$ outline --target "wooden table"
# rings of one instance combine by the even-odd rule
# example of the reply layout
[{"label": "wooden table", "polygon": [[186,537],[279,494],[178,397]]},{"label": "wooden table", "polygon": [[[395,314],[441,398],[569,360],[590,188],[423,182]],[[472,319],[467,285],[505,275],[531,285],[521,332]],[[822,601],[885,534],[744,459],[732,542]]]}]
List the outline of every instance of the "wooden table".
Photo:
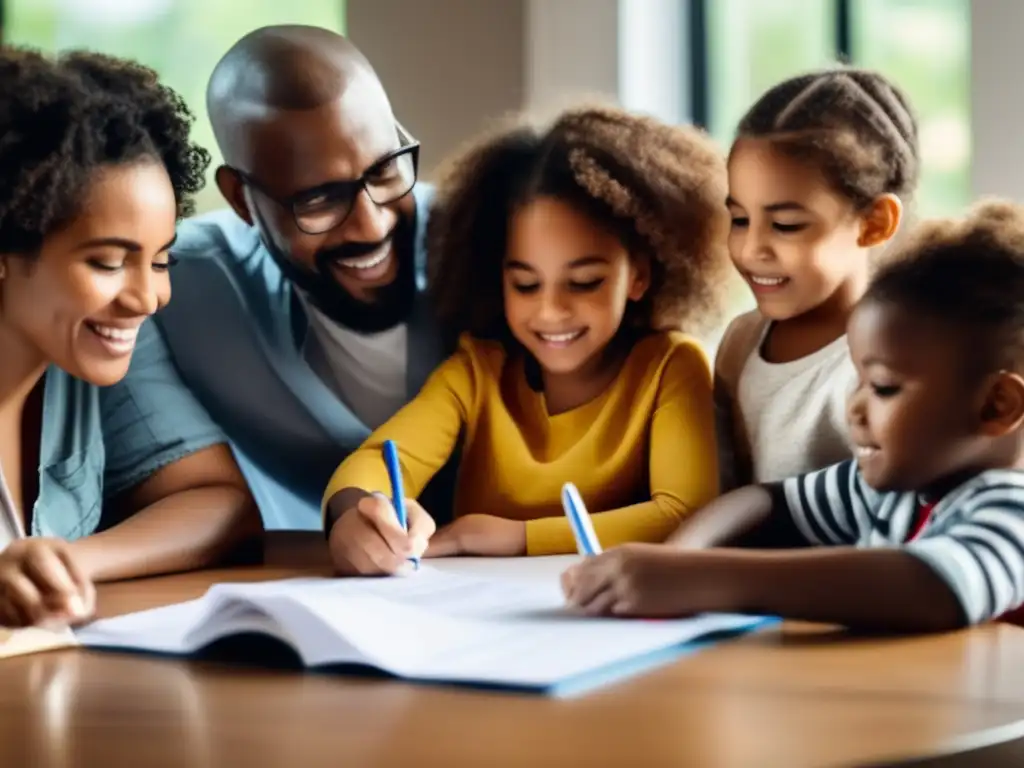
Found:
[{"label": "wooden table", "polygon": [[[404,684],[389,680],[338,677],[70,650],[0,661],[0,767],[124,766],[410,766],[614,765],[739,767],[865,765],[955,752],[1024,735],[1024,629],[996,624],[944,636],[896,639],[855,638],[827,627],[788,625],[705,650],[661,669],[577,699],[561,700]],[[323,541],[311,534],[269,534],[265,565],[108,585],[100,589],[100,613],[109,615],[198,596],[212,583],[327,573]]]}]

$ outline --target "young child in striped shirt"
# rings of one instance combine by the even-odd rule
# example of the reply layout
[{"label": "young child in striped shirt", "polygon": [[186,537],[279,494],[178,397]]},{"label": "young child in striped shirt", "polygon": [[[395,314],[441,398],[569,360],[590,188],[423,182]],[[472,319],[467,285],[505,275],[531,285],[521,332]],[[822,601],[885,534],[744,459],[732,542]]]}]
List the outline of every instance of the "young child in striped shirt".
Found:
[{"label": "young child in striped shirt", "polygon": [[[859,382],[847,408],[857,458],[773,484],[749,486],[720,497],[688,520],[665,546],[626,545],[570,569],[562,580],[569,602],[596,614],[664,616],[710,611],[748,612],[886,630],[939,631],[1004,616],[1024,601],[1024,207],[994,200],[979,205],[965,220],[927,222],[881,269],[851,317],[848,337]],[[773,546],[772,550],[726,549],[741,542]]]}]

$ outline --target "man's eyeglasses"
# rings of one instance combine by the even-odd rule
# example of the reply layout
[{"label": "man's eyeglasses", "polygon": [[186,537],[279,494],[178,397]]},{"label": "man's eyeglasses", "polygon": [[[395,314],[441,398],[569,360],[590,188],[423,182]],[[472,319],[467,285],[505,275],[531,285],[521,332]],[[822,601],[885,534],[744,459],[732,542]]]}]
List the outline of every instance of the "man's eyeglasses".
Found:
[{"label": "man's eyeglasses", "polygon": [[246,184],[274,202],[290,211],[299,230],[310,235],[323,234],[341,225],[350,215],[357,196],[365,189],[370,199],[378,206],[387,205],[408,194],[416,183],[420,142],[413,140],[401,126],[396,125],[402,146],[377,160],[357,179],[332,182],[283,198],[275,196],[249,175],[237,169],[232,169]]}]

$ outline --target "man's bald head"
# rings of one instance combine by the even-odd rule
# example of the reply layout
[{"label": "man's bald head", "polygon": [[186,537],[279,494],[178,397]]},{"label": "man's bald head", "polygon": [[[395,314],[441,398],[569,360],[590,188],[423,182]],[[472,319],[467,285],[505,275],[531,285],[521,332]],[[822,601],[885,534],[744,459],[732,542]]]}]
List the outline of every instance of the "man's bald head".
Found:
[{"label": "man's bald head", "polygon": [[364,55],[343,36],[322,28],[292,25],[261,28],[243,37],[225,54],[212,73],[207,92],[208,112],[225,164],[217,169],[216,182],[226,201],[243,220],[257,227],[265,244],[285,276],[325,314],[346,327],[368,332],[390,327],[406,315],[415,288],[414,245],[416,203],[411,191],[416,179],[417,144],[399,128],[384,89]]},{"label": "man's bald head", "polygon": [[247,34],[232,46],[215,67],[207,87],[207,108],[218,145],[228,162],[232,162],[234,134],[250,119],[262,119],[272,112],[313,109],[339,99],[352,87],[378,91],[383,104],[387,104],[383,89],[372,67],[362,53],[344,36],[320,27],[297,25],[266,26]]}]

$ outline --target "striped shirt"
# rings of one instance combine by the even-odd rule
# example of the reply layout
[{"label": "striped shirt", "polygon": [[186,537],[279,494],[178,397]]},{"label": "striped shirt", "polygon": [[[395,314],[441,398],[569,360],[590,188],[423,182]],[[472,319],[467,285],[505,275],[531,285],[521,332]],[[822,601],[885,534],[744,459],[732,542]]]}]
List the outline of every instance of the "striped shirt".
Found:
[{"label": "striped shirt", "polygon": [[1024,470],[990,470],[975,476],[937,500],[918,536],[913,536],[918,515],[925,501],[915,492],[877,492],[865,482],[855,461],[851,460],[785,480],[782,485],[785,501],[796,528],[810,544],[864,547],[898,547],[925,562],[953,590],[969,623],[973,624],[995,618],[1024,604]]}]

